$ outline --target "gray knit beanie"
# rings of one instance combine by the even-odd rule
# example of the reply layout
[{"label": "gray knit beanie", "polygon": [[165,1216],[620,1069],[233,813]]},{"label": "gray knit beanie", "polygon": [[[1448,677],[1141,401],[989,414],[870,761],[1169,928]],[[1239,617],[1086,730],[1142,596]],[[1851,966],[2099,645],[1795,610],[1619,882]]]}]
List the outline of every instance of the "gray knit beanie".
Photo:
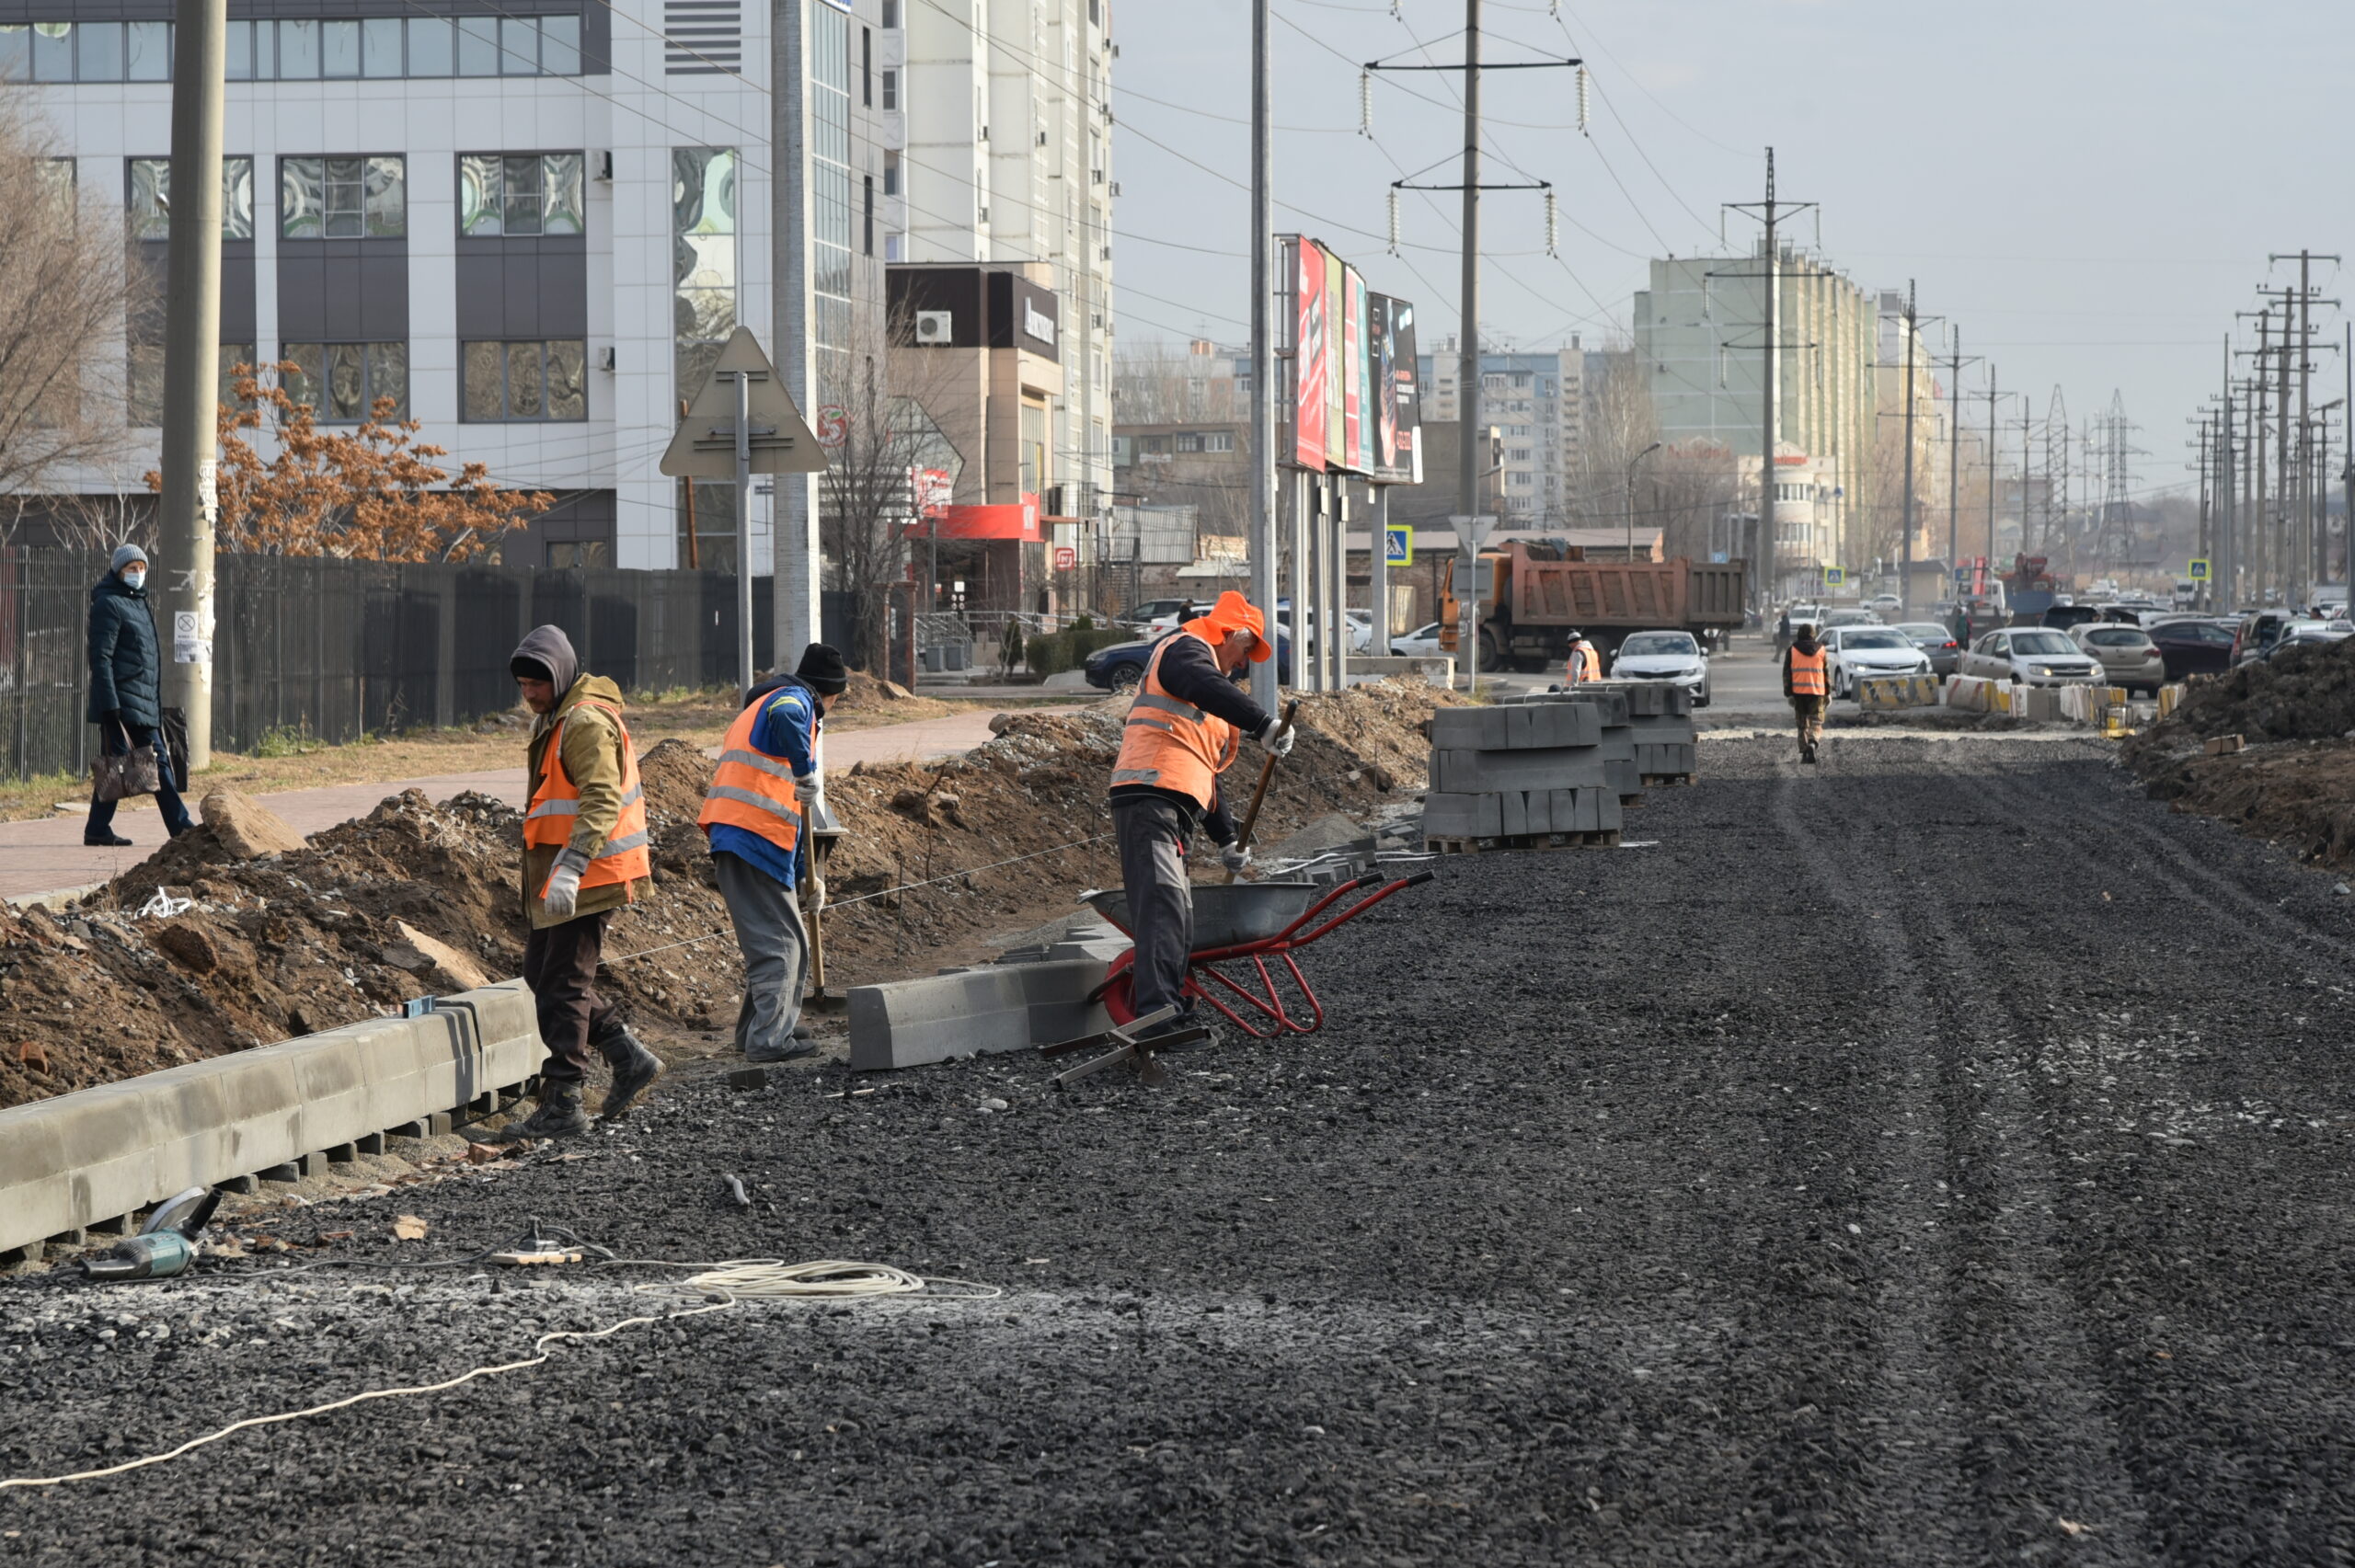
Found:
[{"label": "gray knit beanie", "polygon": [[147,564],[147,557],[143,548],[132,543],[124,543],[117,547],[111,556],[110,572],[120,573],[126,564],[135,561],[144,566]]}]

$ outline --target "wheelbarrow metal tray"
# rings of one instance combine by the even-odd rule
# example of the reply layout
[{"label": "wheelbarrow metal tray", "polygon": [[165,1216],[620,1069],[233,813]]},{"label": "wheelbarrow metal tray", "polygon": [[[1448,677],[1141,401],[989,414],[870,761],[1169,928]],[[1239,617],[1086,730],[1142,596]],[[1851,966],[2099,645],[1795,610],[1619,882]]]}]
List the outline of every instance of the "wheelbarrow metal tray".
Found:
[{"label": "wheelbarrow metal tray", "polygon": [[[1287,881],[1224,884],[1195,884],[1192,890],[1194,925],[1192,949],[1200,952],[1273,938],[1299,919],[1315,899],[1330,889],[1311,881]],[[1124,889],[1109,889],[1085,894],[1085,900],[1123,933],[1133,933]]]}]

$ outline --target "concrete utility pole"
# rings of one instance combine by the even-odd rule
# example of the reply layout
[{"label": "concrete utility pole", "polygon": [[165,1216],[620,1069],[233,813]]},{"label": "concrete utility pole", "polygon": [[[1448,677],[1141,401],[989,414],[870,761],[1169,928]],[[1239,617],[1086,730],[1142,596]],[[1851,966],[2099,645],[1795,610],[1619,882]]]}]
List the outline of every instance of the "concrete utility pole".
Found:
[{"label": "concrete utility pole", "polygon": [[[1276,429],[1274,403],[1272,220],[1271,215],[1272,155],[1269,74],[1269,0],[1252,0],[1252,31],[1251,350],[1253,369],[1250,411],[1253,462],[1250,527],[1251,597],[1274,635],[1279,594],[1276,525]],[[1278,710],[1278,661],[1272,658],[1251,666],[1253,699],[1268,713]]]},{"label": "concrete utility pole", "polygon": [[1987,459],[1987,480],[1986,553],[1991,571],[1994,570],[1996,555],[1996,500],[1999,435],[1997,377],[1995,365],[1991,360],[1988,363],[1988,395],[1990,406],[1989,442]]},{"label": "concrete utility pole", "polygon": [[1392,652],[1388,624],[1390,611],[1390,585],[1387,552],[1390,485],[1379,484],[1371,486],[1372,505],[1368,527],[1370,548],[1370,595],[1372,601],[1373,634],[1369,652],[1372,658],[1388,658]]},{"label": "concrete utility pole", "polygon": [[1795,216],[1814,203],[1782,201],[1776,192],[1774,148],[1765,148],[1765,189],[1762,203],[1728,203],[1734,211],[1757,212],[1763,221],[1763,287],[1762,442],[1758,516],[1762,552],[1767,559],[1766,581],[1756,586],[1772,589],[1780,544],[1774,521],[1774,467],[1780,426],[1780,309],[1778,223],[1784,216]]},{"label": "concrete utility pole", "polygon": [[[1459,502],[1463,514],[1477,516],[1484,510],[1479,504],[1480,459],[1487,444],[1480,438],[1481,380],[1478,311],[1479,259],[1480,129],[1481,0],[1465,0],[1463,103],[1465,143],[1462,168],[1462,249],[1459,311],[1461,331],[1459,381]],[[1465,550],[1460,540],[1458,570],[1476,583],[1477,552]],[[1475,646],[1462,649],[1476,689],[1480,650]]]},{"label": "concrete utility pole", "polygon": [[[2238,603],[2237,572],[2239,567],[2237,495],[2235,482],[2234,455],[2235,416],[2232,384],[2230,339],[2228,335],[2225,343],[2225,376],[2219,426],[2216,486],[2219,514],[2216,532],[2219,546],[2216,557],[2211,561],[2210,581],[2202,589],[2202,609],[2229,613]],[[2215,589],[2222,585],[2221,604]]]},{"label": "concrete utility pole", "polygon": [[[778,0],[772,37],[772,128],[773,341],[775,371],[796,406],[807,418],[814,406],[816,370],[810,283],[812,210],[808,167],[810,138],[806,63],[808,44],[807,0]],[[774,662],[787,671],[798,663],[802,648],[821,635],[818,474],[779,474],[775,480],[772,512]]]},{"label": "concrete utility pole", "polygon": [[1911,619],[1911,574],[1914,518],[1914,432],[1915,401],[1914,373],[1916,295],[1914,280],[1910,279],[1903,320],[1906,341],[1903,365],[1904,387],[1904,446],[1900,581],[1899,588],[1901,620]]},{"label": "concrete utility pole", "polygon": [[226,0],[178,0],[176,14],[167,273],[165,408],[159,542],[163,602],[171,631],[167,701],[185,715],[190,772],[210,767],[214,599],[220,271],[224,210],[222,172],[225,90]]},{"label": "concrete utility pole", "polygon": [[[1949,532],[1947,563],[1950,574],[1957,568],[1959,559],[1959,528],[1960,402],[1959,372],[1965,361],[1959,350],[1959,327],[1954,329],[1950,342],[1948,397],[1949,443]],[[1956,598],[1965,597],[1958,590]]]}]

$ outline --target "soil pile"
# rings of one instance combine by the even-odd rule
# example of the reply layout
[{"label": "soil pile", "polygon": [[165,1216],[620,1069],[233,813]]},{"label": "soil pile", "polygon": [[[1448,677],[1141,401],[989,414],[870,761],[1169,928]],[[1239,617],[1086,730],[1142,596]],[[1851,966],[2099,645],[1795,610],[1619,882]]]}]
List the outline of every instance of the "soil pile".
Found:
[{"label": "soil pile", "polygon": [[[471,791],[437,806],[413,790],[386,799],[370,815],[316,834],[304,850],[245,859],[214,827],[182,835],[63,918],[38,909],[0,912],[0,1107],[389,1013],[448,977],[419,934],[502,977],[521,968],[520,813]],[[905,972],[925,950],[1074,909],[1077,891],[1118,879],[1104,791],[1128,704],[1119,699],[1081,714],[1007,714],[995,738],[965,755],[932,761],[855,767],[830,782],[829,799],[846,833],[828,869],[832,910],[823,924],[832,990]],[[696,821],[713,764],[697,748],[672,738],[641,754],[655,876],[648,894],[612,922],[601,987],[656,1038],[731,1023],[741,977],[731,931]],[[1299,744],[1276,773],[1259,827],[1266,843],[1329,811],[1363,812],[1422,784],[1427,749],[1418,727],[1433,706],[1463,700],[1423,685],[1392,681],[1303,702]],[[1246,798],[1260,753],[1248,746],[1233,777]]]},{"label": "soil pile", "polygon": [[2214,737],[2239,733],[2249,742],[2340,738],[2355,729],[2355,639],[2292,647],[2272,659],[2246,662],[2220,678],[2193,685],[2175,713],[2128,746],[2129,759],[2154,750],[2177,750]]}]

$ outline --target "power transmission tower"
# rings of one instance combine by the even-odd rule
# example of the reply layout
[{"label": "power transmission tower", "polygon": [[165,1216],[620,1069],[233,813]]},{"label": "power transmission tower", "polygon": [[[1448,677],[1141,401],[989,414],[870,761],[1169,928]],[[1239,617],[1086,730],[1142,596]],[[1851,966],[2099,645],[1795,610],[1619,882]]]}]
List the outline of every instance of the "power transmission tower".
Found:
[{"label": "power transmission tower", "polygon": [[2095,557],[2118,570],[2131,570],[2140,565],[2135,556],[2136,544],[2133,517],[2131,457],[2142,453],[2130,443],[2131,433],[2139,428],[2129,423],[2122,406],[2122,392],[2115,392],[2107,412],[2096,422],[2100,442],[2100,498],[2095,522]]},{"label": "power transmission tower", "polygon": [[2046,517],[2048,532],[2056,528],[2070,543],[2074,550],[2077,530],[2072,527],[2068,513],[2068,499],[2070,495],[2068,449],[2068,418],[2062,389],[2056,383],[2051,395],[2043,428]]}]

